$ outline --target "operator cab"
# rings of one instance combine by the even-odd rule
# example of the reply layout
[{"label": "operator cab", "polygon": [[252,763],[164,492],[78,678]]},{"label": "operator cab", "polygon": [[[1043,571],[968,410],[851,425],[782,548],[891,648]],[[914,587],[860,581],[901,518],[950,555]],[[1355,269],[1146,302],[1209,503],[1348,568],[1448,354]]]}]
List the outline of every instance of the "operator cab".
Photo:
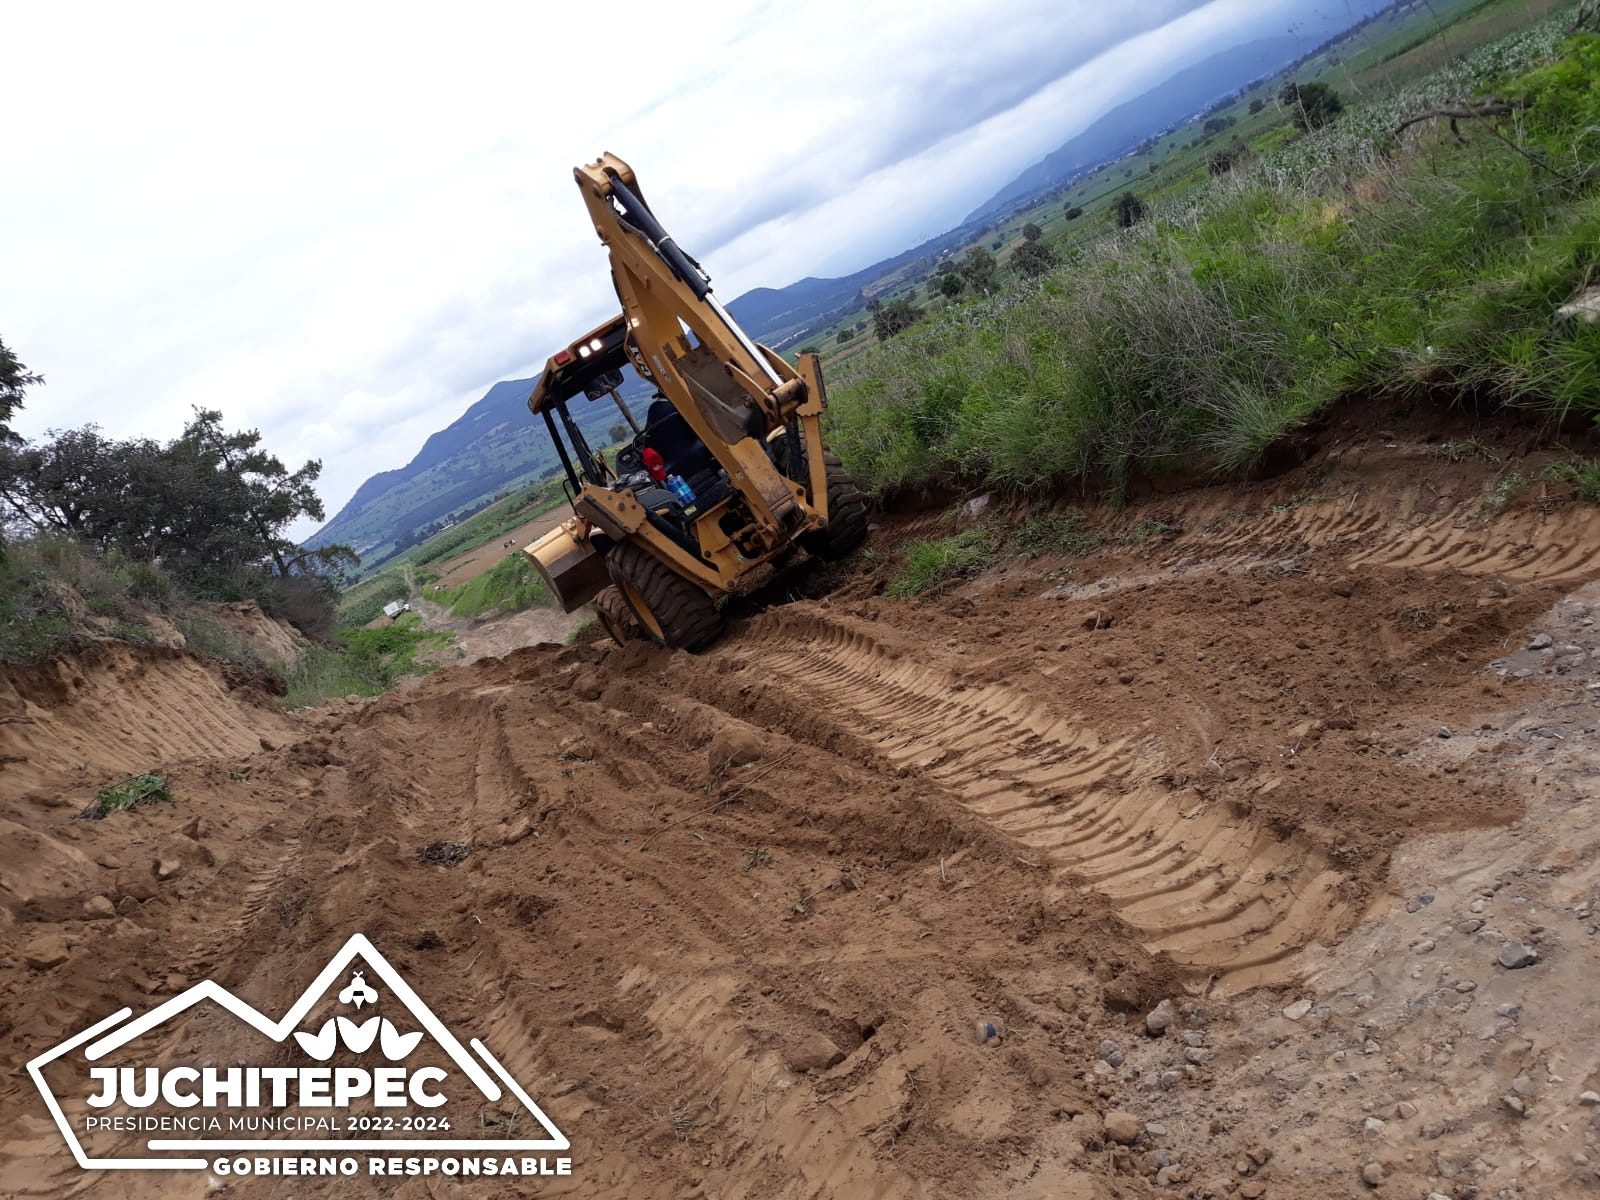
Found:
[{"label": "operator cab", "polygon": [[[641,378],[649,380],[648,369],[630,345],[626,320],[620,315],[551,356],[529,399],[529,410],[543,417],[566,476],[569,501],[586,485],[632,492],[653,519],[667,523],[678,540],[686,539],[693,519],[729,495],[732,489],[725,471],[682,414],[657,391],[642,424],[620,392],[625,382],[624,367],[631,365]],[[634,435],[618,449],[614,468],[591,448],[568,404],[580,396],[592,401],[609,397]],[[675,478],[687,487],[675,487]]]}]

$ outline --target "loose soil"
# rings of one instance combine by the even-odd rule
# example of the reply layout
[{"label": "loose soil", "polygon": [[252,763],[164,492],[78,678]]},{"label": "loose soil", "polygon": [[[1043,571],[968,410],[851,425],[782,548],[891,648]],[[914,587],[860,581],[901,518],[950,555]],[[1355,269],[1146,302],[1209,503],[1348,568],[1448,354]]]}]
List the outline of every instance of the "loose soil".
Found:
[{"label": "loose soil", "polygon": [[[701,657],[593,642],[525,647],[436,674],[410,691],[291,717],[185,654],[118,647],[7,675],[0,690],[0,1055],[0,1194],[205,1195],[206,1173],[89,1177],[70,1161],[21,1063],[125,1004],[140,1012],[208,977],[268,1010],[297,994],[353,931],[369,935],[449,1025],[481,1035],[574,1142],[571,1180],[499,1181],[480,1194],[642,1197],[1255,1197],[1572,1195],[1596,1187],[1600,1134],[1579,1094],[1600,1085],[1599,910],[1600,514],[1538,484],[1495,513],[1500,463],[1449,461],[1433,434],[1333,429],[1310,461],[1274,481],[1155,497],[1097,525],[1107,542],[1084,557],[1015,559],[921,601],[887,599],[898,539],[952,528],[946,516],[886,519],[849,569],[774,583],[767,607],[742,606],[728,637]],[[149,1033],[149,1060],[237,1061],[237,1026],[194,1016]],[[161,767],[176,799],[95,821],[73,820],[106,782]],[[229,1196],[354,1196],[366,1182],[240,1179]],[[411,1179],[382,1195],[464,1194],[478,1184]],[[95,1149],[128,1152],[139,1139],[123,1134]],[[1501,967],[1517,941],[1533,965]],[[484,1127],[512,1119],[485,1104]]]}]

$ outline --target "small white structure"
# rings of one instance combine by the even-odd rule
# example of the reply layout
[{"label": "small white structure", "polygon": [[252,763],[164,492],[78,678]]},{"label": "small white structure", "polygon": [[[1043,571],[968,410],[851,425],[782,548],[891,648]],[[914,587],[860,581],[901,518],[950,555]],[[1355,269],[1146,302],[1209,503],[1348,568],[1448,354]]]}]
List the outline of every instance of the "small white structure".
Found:
[{"label": "small white structure", "polygon": [[387,617],[392,621],[398,618],[402,613],[411,611],[411,607],[408,603],[400,601],[392,601],[384,606],[383,613]]}]

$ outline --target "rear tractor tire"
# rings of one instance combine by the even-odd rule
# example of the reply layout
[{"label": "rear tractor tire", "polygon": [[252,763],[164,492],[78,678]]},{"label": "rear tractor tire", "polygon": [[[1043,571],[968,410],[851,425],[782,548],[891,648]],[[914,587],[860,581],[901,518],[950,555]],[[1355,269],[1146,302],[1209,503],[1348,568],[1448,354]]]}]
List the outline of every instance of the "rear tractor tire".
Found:
[{"label": "rear tractor tire", "polygon": [[806,533],[799,539],[802,545],[810,554],[827,561],[835,561],[845,558],[865,542],[868,533],[867,500],[858,489],[853,478],[834,454],[825,451],[823,455],[826,475],[828,523],[824,528]]},{"label": "rear tractor tire", "polygon": [[607,634],[620,646],[644,636],[643,630],[618,588],[612,585],[603,589],[593,600],[592,604],[597,621]]},{"label": "rear tractor tire", "polygon": [[705,648],[719,636],[723,629],[723,617],[712,598],[691,581],[681,576],[636,544],[624,542],[612,548],[606,559],[607,569],[619,595],[644,636],[662,646],[694,652]]}]

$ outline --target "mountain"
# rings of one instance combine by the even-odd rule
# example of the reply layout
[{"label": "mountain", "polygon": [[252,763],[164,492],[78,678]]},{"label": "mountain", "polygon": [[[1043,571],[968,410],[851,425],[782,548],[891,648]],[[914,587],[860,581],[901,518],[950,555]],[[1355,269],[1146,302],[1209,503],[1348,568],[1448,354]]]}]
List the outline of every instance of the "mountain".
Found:
[{"label": "mountain", "polygon": [[1024,203],[1092,168],[1127,154],[1155,134],[1174,127],[1254,81],[1275,73],[1302,56],[1306,47],[1300,38],[1286,35],[1256,40],[1224,51],[1178,73],[1156,87],[1106,112],[1089,126],[1010,181],[965,219],[969,222],[978,222]]},{"label": "mountain", "polygon": [[[542,421],[532,417],[526,402],[537,378],[498,382],[451,424],[430,436],[409,464],[368,478],[338,513],[306,542],[309,547],[341,542],[351,545],[373,566],[398,541],[414,530],[447,517],[468,515],[499,495],[549,476],[560,464]],[[606,430],[621,420],[612,403],[578,401],[570,405],[575,421],[592,444],[607,444]],[[643,385],[629,370],[623,392],[642,417]]]}]

